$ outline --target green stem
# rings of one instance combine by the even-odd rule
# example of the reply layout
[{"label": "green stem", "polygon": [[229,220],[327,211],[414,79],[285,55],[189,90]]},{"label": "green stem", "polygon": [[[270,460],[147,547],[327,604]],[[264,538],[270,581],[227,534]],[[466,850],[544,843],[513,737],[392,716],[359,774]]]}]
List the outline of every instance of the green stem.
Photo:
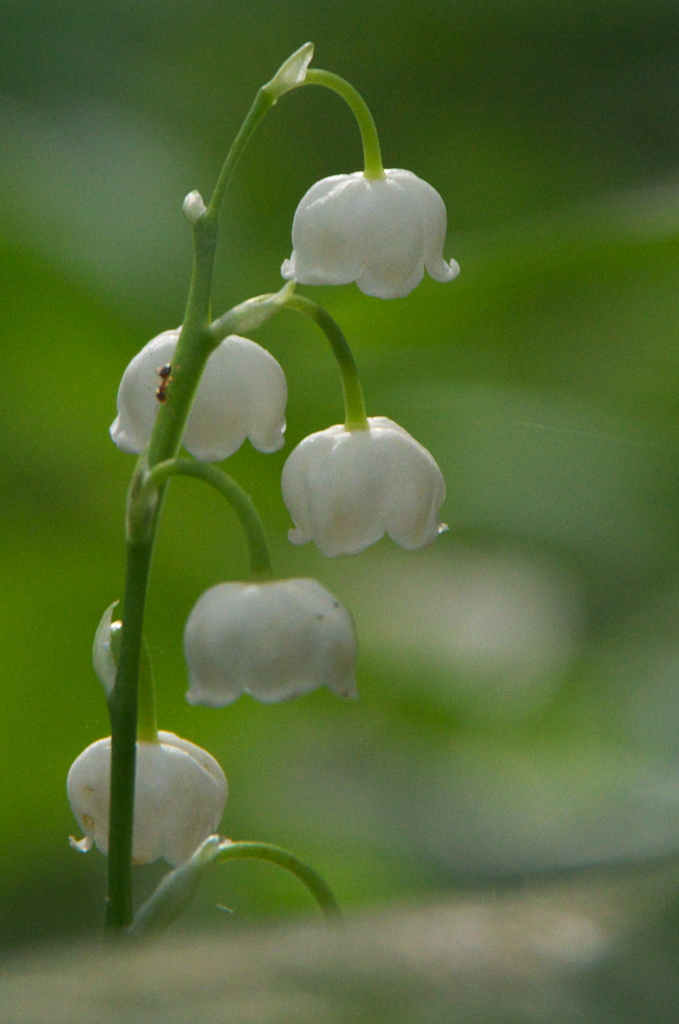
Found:
[{"label": "green stem", "polygon": [[220,861],[235,859],[256,859],[274,863],[295,874],[309,890],[317,902],[322,915],[327,923],[338,923],[342,918],[340,908],[327,884],[319,874],[288,851],[266,843],[256,842],[234,842],[226,840],[219,845]]},{"label": "green stem", "polygon": [[[146,462],[143,456],[134,474],[128,498],[127,517],[128,548],[120,659],[113,691],[109,699],[112,745],[106,928],[109,935],[120,935],[133,921],[132,845],[136,748],[138,725],[139,672],[145,605],[156,529],[164,496],[164,486],[150,494],[143,488],[147,467],[172,457],[178,450],[191,399],[210,351],[205,340],[209,335],[197,325],[208,320],[210,283],[214,250],[197,246],[186,320],[173,362],[172,398],[160,407]],[[142,732],[154,731],[147,714],[151,697],[146,693]],[[152,679],[144,683],[146,690],[152,689]]]},{"label": "green stem", "polygon": [[222,201],[238,162],[249,140],[264,117],[277,100],[267,91],[265,87],[261,87],[258,92],[249,112],[238,133],[230,149],[221,171],[205,216],[209,219],[216,220]]},{"label": "green stem", "polygon": [[311,300],[295,294],[286,300],[285,307],[308,316],[318,325],[328,338],[339,367],[342,381],[345,409],[345,423],[347,430],[360,430],[369,429],[364,399],[356,365],[346,338],[338,325],[326,310]]},{"label": "green stem", "polygon": [[348,81],[333,73],[318,69],[308,69],[303,84],[309,84],[323,86],[330,89],[339,95],[350,107],[357,121],[362,140],[364,157],[364,172],[366,178],[379,179],[385,177],[382,161],[380,145],[374,120],[368,106],[355,88]]},{"label": "green stem", "polygon": [[152,539],[142,544],[128,543],[123,625],[120,656],[115,685],[109,703],[112,736],[107,908],[106,913],[106,929],[109,934],[116,934],[128,927],[133,918],[132,879],[132,843],[137,724],[138,683],[145,601],[153,545]]},{"label": "green stem", "polygon": [[151,660],[146,641],[143,639],[139,675],[137,737],[137,741],[150,742],[158,742],[158,733],[156,711],[155,690]]},{"label": "green stem", "polygon": [[194,226],[194,260],[191,285],[185,318],[172,362],[172,376],[166,391],[166,401],[160,405],[148,453],[148,464],[151,468],[158,463],[177,454],[192,401],[208,357],[218,344],[208,330],[210,305],[210,299],[216,240],[216,226],[201,220]]},{"label": "green stem", "polygon": [[144,612],[155,534],[164,495],[162,486],[149,497],[143,486],[145,473],[155,466],[176,456],[193,397],[209,355],[219,342],[209,331],[210,310],[219,210],[234,169],[247,142],[275,99],[260,90],[229,152],[206,212],[193,225],[194,259],[185,317],[172,364],[172,379],[166,393],[166,401],[160,406],[145,464],[138,464],[130,489],[127,512],[128,546],[121,649],[115,686],[109,700],[112,742],[108,880],[106,926],[108,934],[119,935],[133,922],[132,872],[132,841],[140,660]]},{"label": "green stem", "polygon": [[271,578],[273,574],[269,551],[262,521],[251,499],[233,478],[217,467],[188,458],[174,458],[158,464],[148,473],[147,486],[160,487],[172,476],[188,476],[202,480],[212,486],[228,500],[237,516],[246,538],[249,551],[251,571],[254,576],[260,578]]}]

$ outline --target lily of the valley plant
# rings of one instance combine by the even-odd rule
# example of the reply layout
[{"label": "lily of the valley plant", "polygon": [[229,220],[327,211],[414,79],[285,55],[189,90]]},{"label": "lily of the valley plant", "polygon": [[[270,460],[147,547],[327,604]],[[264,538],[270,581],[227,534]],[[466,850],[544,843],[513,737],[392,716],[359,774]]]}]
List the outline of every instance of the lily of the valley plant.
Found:
[{"label": "lily of the valley plant", "polygon": [[[71,845],[85,852],[95,844],[108,859],[107,928],[110,934],[147,935],[161,931],[184,910],[210,864],[238,857],[258,857],[288,868],[306,884],[327,918],[338,914],[337,904],[323,878],[289,852],[262,842],[232,842],[217,834],[228,791],[224,772],[213,756],[190,741],[157,729],[154,684],[143,628],[152,552],[168,479],[190,475],[214,487],[233,506],[248,545],[251,579],[218,583],[197,599],[184,634],[189,703],[221,708],[246,694],[264,703],[292,699],[325,685],[340,697],[356,697],[356,641],[350,613],[318,580],[275,578],[263,527],[254,505],[234,479],[212,463],[228,459],[247,439],[263,454],[284,446],[287,382],[278,361],[247,335],[284,309],[311,317],[325,335],[339,366],[345,402],[345,423],[321,428],[294,448],[283,469],[282,494],[294,524],[288,536],[295,545],[313,541],[326,556],[356,554],[388,534],[406,550],[429,545],[444,528],[438,513],[445,496],[444,480],[432,455],[398,424],[382,416],[367,416],[356,366],[344,335],[325,309],[295,292],[296,284],[356,284],[364,293],[382,298],[405,296],[421,281],[425,269],[440,282],[453,279],[460,268],[441,256],[446,233],[446,207],[434,188],[407,170],[384,170],[374,122],[362,98],[346,81],[328,72],[309,68],[314,48],[306,43],[261,87],[228,155],[208,205],[196,190],[187,195],[182,208],[193,232],[194,262],[184,321],[148,342],[123,372],[111,437],[121,451],[137,455],[126,508],[127,563],[124,596],[105,611],[95,635],[93,661],[108,700],[112,736],[92,742],[76,759],[68,773],[68,798],[84,836]],[[311,187],[298,206],[292,229],[293,253],[281,268],[288,283],[277,292],[251,298],[213,320],[210,310],[219,210],[240,155],[261,120],[285,93],[306,85],[320,85],[336,91],[354,112],[363,140],[365,170],[326,178]],[[173,868],[153,895],[134,913],[132,866],[163,858]]]}]

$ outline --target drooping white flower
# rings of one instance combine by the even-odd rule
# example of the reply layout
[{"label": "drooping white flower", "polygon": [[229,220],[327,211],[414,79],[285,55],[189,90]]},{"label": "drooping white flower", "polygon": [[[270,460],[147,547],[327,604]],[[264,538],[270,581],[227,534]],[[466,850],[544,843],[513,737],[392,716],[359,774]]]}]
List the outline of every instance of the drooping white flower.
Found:
[{"label": "drooping white flower", "polygon": [[406,549],[415,549],[431,544],[446,527],[439,521],[439,510],[445,497],[445,482],[432,455],[400,426],[385,417],[370,417],[368,429],[347,430],[344,425],[336,425],[308,436],[293,451],[285,463],[282,476],[283,497],[296,527],[288,534],[292,543],[301,544],[313,540],[322,552],[330,557],[358,553],[377,541],[387,532],[397,544]]},{"label": "drooping white flower", "polygon": [[[227,795],[227,782],[219,763],[202,748],[169,732],[158,732],[159,742],[137,742],[133,843],[133,861],[137,864],[151,863],[161,857],[174,867],[185,862],[204,839],[216,831],[221,819]],[[67,781],[68,798],[74,814],[85,834],[84,839],[71,845],[85,852],[95,843],[104,855],[108,852],[109,824],[111,737],[97,741],[86,748],[71,766]]]},{"label": "drooping white flower", "polygon": [[340,696],[356,696],[355,663],[356,643],[351,616],[345,607],[314,579],[288,579],[262,583],[224,583],[213,587],[203,594],[192,610],[185,628],[184,645],[190,680],[187,701],[212,706],[226,706],[244,692],[263,702],[275,702],[300,696],[324,685]]},{"label": "drooping white flower", "polygon": [[381,298],[404,297],[419,284],[426,269],[433,278],[444,283],[457,276],[460,267],[454,260],[446,262],[441,254],[446,234],[446,210],[442,198],[434,188],[411,172],[400,169],[388,169],[380,179],[366,178],[363,172],[327,177],[313,185],[302,199],[295,213],[292,231],[293,251],[290,259],[283,262],[281,271],[284,278],[311,285],[344,284],[355,281],[364,293]]},{"label": "drooping white flower", "polygon": [[[268,453],[280,449],[284,443],[287,386],[282,368],[269,352],[249,339],[231,334],[211,353],[196,393],[183,436],[184,446],[197,458],[206,461],[219,461],[233,454],[248,436],[257,450]],[[164,332],[153,339],[134,357],[124,372],[118,393],[118,415],[110,429],[113,440],[122,451],[138,454],[148,445],[160,403],[157,394],[162,379],[165,387],[171,386],[171,366],[179,336],[178,329]]]}]

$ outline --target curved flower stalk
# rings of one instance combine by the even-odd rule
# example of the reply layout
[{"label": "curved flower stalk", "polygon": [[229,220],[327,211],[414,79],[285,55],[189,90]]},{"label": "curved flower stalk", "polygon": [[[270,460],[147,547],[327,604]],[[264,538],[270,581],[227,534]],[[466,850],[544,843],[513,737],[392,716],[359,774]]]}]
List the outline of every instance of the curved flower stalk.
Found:
[{"label": "curved flower stalk", "polygon": [[[137,758],[132,859],[135,864],[151,863],[161,857],[174,867],[187,861],[202,841],[215,832],[221,819],[227,795],[227,782],[219,763],[202,748],[169,732],[159,732],[157,742],[141,741],[137,742]],[[67,781],[68,798],[74,814],[85,834],[82,841],[71,840],[72,845],[86,853],[95,843],[104,855],[108,853],[110,785],[111,737],[97,741],[86,748],[71,766]]]},{"label": "curved flower stalk", "polygon": [[443,259],[442,250],[446,234],[446,210],[442,198],[433,187],[408,170],[386,169],[380,177],[367,177],[364,171],[327,177],[313,185],[302,199],[295,213],[292,230],[293,252],[281,267],[282,277],[311,285],[337,285],[355,282],[363,293],[385,299],[406,296],[421,282],[425,268],[432,277],[441,282],[451,281],[460,271],[455,259],[448,263]]},{"label": "curved flower stalk", "polygon": [[357,649],[352,619],[347,609],[328,591],[313,579],[289,579],[255,584],[221,583],[204,593],[193,608],[185,628],[184,647],[191,683],[186,699],[191,703],[219,707],[230,704],[243,692],[267,704],[297,697],[324,685],[343,698],[357,696],[354,668]]},{"label": "curved flower stalk", "polygon": [[327,925],[339,925],[342,920],[341,911],[332,892],[323,878],[309,866],[288,851],[268,843],[241,841],[235,842],[217,835],[211,835],[201,844],[188,861],[166,875],[155,891],[139,909],[132,925],[127,929],[127,934],[136,938],[146,938],[163,933],[189,905],[207,871],[216,861],[224,862],[237,859],[254,859],[276,864],[294,874],[307,888],[314,898]]},{"label": "curved flower stalk", "polygon": [[[183,442],[189,452],[202,461],[221,461],[235,452],[248,436],[255,448],[266,453],[277,451],[284,443],[287,386],[283,370],[273,356],[261,346],[246,338],[230,335],[216,347],[209,357],[184,429]],[[118,393],[118,416],[109,430],[115,443],[124,452],[140,454],[150,442],[157,414],[172,379],[172,363],[181,330],[177,329],[164,332],[153,339],[133,358],[124,373]]]},{"label": "curved flower stalk", "polygon": [[302,545],[312,539],[324,554],[330,557],[358,553],[376,542],[387,532],[397,544],[406,549],[416,549],[432,543],[447,527],[440,522],[438,513],[445,497],[445,482],[432,455],[400,426],[386,417],[368,417],[366,429],[349,430],[343,425],[336,425],[308,436],[293,451],[285,463],[282,478],[282,494],[295,525],[288,538],[294,543]]}]

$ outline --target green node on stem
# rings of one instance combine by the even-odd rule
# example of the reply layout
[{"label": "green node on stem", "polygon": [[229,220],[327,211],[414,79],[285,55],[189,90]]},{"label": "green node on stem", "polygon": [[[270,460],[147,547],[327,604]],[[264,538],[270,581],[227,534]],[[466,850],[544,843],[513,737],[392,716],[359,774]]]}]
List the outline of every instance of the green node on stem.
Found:
[{"label": "green node on stem", "polygon": [[277,293],[267,293],[251,298],[236,306],[220,317],[212,322],[209,328],[209,332],[214,341],[215,346],[230,334],[238,334],[252,331],[260,326],[286,306],[295,291],[296,281],[288,281]]}]

